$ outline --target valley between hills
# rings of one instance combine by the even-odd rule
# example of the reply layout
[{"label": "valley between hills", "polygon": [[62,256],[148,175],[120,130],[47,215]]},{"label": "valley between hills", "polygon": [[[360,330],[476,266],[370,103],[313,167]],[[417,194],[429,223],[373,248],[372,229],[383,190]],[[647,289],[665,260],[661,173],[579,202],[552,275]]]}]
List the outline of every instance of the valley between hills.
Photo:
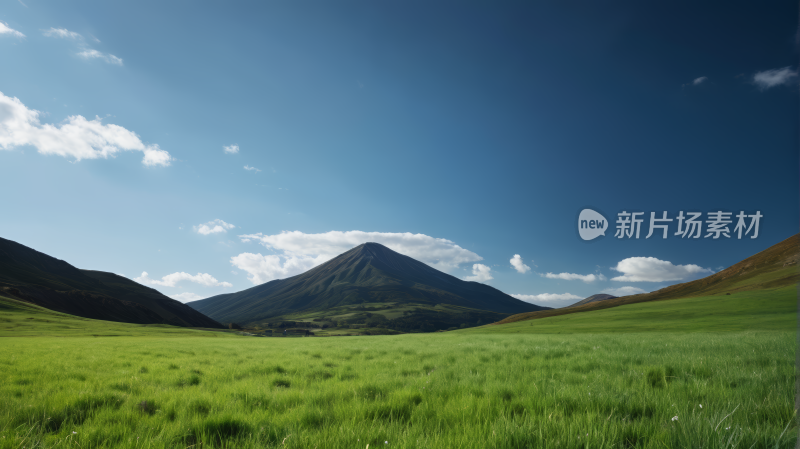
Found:
[{"label": "valley between hills", "polygon": [[[517,448],[794,448],[799,439],[795,405],[798,235],[711,276],[644,295],[595,299],[568,308],[513,311],[516,304],[497,290],[455,282],[399,256],[375,257],[382,248],[357,248],[346,254],[348,263],[330,265],[317,272],[220,297],[188,312],[154,291],[121,279],[85,272],[42,254],[3,242],[0,305],[0,448],[38,447],[125,448],[322,448],[380,447]],[[420,320],[429,314],[497,320],[485,324],[474,321],[445,332],[424,332],[418,326],[405,333],[386,326],[392,320]],[[316,335],[360,332],[360,336],[333,338],[256,338],[271,335],[277,321],[306,331],[310,322],[330,325],[312,329]],[[396,277],[417,268],[413,283]],[[382,286],[373,294],[362,286],[358,282]],[[109,312],[108,320],[79,315]],[[498,301],[493,305],[480,299],[491,294]],[[230,318],[242,326],[223,326]]]}]

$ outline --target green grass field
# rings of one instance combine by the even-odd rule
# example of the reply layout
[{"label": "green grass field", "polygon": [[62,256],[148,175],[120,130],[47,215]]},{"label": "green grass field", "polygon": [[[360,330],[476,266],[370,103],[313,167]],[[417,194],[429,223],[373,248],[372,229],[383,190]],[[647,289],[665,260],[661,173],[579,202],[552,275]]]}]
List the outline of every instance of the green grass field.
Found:
[{"label": "green grass field", "polygon": [[650,332],[724,332],[754,330],[796,329],[797,323],[798,291],[796,285],[774,289],[754,290],[736,293],[640,303],[593,311],[487,326],[466,330],[466,332],[491,333],[587,333]]},{"label": "green grass field", "polygon": [[49,312],[10,301],[0,303],[0,358],[0,448],[83,447],[366,448],[710,448],[793,448],[798,440],[794,408],[797,297],[790,288],[770,291],[646,303],[593,312],[446,333],[324,338],[252,338],[223,333],[92,321]]}]

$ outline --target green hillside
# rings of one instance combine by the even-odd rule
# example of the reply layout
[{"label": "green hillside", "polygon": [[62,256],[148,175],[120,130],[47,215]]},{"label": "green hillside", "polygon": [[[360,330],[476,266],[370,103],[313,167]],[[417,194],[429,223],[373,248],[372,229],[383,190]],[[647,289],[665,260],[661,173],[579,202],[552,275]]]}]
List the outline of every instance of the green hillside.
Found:
[{"label": "green hillside", "polygon": [[191,327],[222,327],[220,324],[180,302],[166,296],[155,290],[118,275],[99,271],[81,270],[65,262],[15,242],[0,238],[0,294],[71,315],[103,320],[145,324],[166,324]]},{"label": "green hillside", "polygon": [[782,288],[744,291],[727,295],[715,295],[623,305],[607,309],[545,318],[490,325],[469,329],[461,332],[484,333],[530,333],[553,334],[657,332],[676,332],[685,333],[706,332],[794,330],[797,326],[798,293],[796,286],[787,286]]},{"label": "green hillside", "polygon": [[800,281],[800,270],[797,265],[800,258],[800,234],[796,234],[724,270],[699,280],[673,285],[653,292],[588,303],[564,308],[513,315],[498,322],[500,324],[606,309],[628,304],[683,298],[733,294],[743,292],[794,286]]},{"label": "green hillside", "polygon": [[149,336],[153,337],[192,336],[208,336],[213,337],[227,335],[223,332],[199,330],[160,324],[136,324],[90,319],[57,312],[26,302],[0,296],[0,337],[109,337],[130,337]]}]

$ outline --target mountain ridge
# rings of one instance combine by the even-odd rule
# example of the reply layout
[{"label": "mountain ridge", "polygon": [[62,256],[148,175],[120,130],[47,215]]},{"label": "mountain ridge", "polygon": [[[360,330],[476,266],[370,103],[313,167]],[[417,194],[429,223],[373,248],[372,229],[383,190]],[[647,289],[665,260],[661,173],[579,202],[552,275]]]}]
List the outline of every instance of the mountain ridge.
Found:
[{"label": "mountain ridge", "polygon": [[168,297],[153,289],[116,274],[92,270],[81,270],[66,262],[11,240],[0,238],[0,294],[63,313],[88,318],[142,324],[168,324],[186,327],[201,327],[222,328],[221,324],[178,301]]},{"label": "mountain ridge", "polygon": [[613,295],[608,294],[604,294],[600,293],[602,294],[597,294],[590,296],[571,305],[566,307],[574,307],[590,303],[595,302],[619,298]]}]

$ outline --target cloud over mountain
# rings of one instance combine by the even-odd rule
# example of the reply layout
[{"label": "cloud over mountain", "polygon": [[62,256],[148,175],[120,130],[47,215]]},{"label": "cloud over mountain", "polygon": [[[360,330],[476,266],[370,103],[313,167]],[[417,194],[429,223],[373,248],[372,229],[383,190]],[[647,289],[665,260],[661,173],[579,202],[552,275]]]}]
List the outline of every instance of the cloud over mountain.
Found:
[{"label": "cloud over mountain", "polygon": [[695,264],[679,265],[675,265],[668,261],[664,261],[653,257],[633,257],[622,260],[618,263],[616,267],[612,267],[613,270],[623,273],[622,275],[612,278],[613,281],[630,282],[653,282],[676,281],[684,280],[697,275],[709,274],[713,274],[714,270],[703,268]]},{"label": "cloud over mountain", "polygon": [[550,279],[571,280],[580,280],[586,282],[605,281],[606,277],[601,274],[592,274],[584,275],[573,273],[565,273],[567,272],[557,274],[548,272],[542,276]]},{"label": "cloud over mountain", "polygon": [[546,293],[536,295],[514,294],[509,295],[523,301],[531,303],[545,302],[552,301],[556,301],[573,300],[582,299],[581,297],[573,294],[568,293],[558,294]]},{"label": "cloud over mountain", "polygon": [[638,294],[643,293],[647,293],[648,291],[637,287],[629,286],[624,286],[617,288],[611,288],[603,290],[602,293],[610,294],[616,296],[624,296]]},{"label": "cloud over mountain", "polygon": [[189,292],[184,292],[182,293],[173,295],[169,295],[170,298],[177,300],[181,302],[185,303],[202,299],[205,297]]},{"label": "cloud over mountain", "polygon": [[267,235],[260,233],[239,236],[243,242],[257,242],[279,254],[269,255],[243,253],[231,258],[231,263],[249,274],[248,279],[257,284],[298,274],[327,261],[363,243],[373,242],[382,244],[393,250],[418,260],[442,271],[451,271],[463,264],[481,261],[482,257],[445,239],[431,237],[423,234],[401,233],[355,231],[333,231],[316,234],[310,234],[297,231],[284,231],[279,234]]},{"label": "cloud over mountain", "polygon": [[149,285],[153,285],[167,287],[175,287],[180,281],[187,281],[199,284],[208,287],[215,287],[219,286],[224,287],[232,287],[231,283],[219,281],[208,273],[198,273],[197,275],[193,275],[183,272],[177,272],[162,277],[161,280],[151,279],[147,272],[143,272],[141,276],[134,278],[133,280],[142,284]]},{"label": "cloud over mountain", "polygon": [[480,282],[484,283],[488,281],[493,279],[491,272],[491,268],[483,264],[474,264],[472,270],[473,275],[463,278],[468,281]]}]

